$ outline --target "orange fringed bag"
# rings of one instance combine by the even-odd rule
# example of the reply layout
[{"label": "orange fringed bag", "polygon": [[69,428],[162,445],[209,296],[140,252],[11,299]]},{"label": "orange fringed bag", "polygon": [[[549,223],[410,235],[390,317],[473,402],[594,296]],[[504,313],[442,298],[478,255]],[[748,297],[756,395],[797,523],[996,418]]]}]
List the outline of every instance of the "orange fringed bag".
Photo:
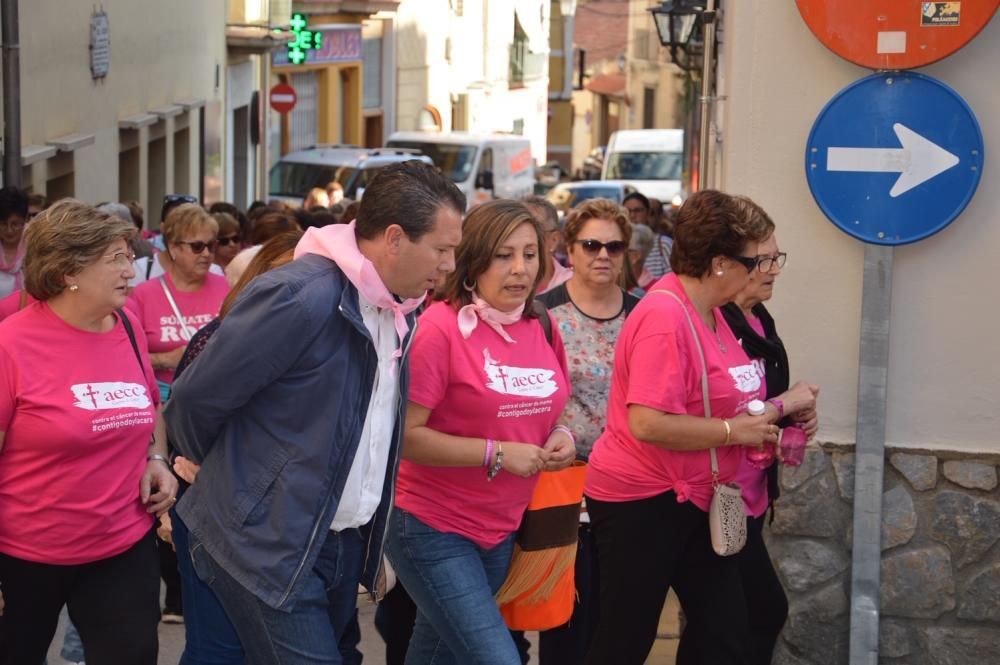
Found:
[{"label": "orange fringed bag", "polygon": [[495,596],[508,628],[516,630],[545,630],[565,624],[571,617],[575,600],[574,566],[577,549],[580,508],[582,502],[586,464],[577,460],[573,465],[558,471],[541,473],[519,530],[512,559],[505,582]]}]

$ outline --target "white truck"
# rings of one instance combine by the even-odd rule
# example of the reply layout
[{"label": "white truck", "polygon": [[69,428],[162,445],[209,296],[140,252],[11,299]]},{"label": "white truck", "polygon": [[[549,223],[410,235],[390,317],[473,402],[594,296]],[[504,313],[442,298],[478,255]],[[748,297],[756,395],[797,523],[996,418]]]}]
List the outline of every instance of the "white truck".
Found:
[{"label": "white truck", "polygon": [[389,138],[386,145],[390,148],[404,148],[415,149],[427,156],[452,180],[466,196],[468,207],[496,198],[519,199],[532,194],[534,190],[535,176],[530,141],[520,136],[497,134],[478,135],[461,132],[445,133],[410,132],[395,132]]},{"label": "white truck", "polygon": [[601,179],[632,185],[646,196],[655,198],[666,204],[683,191],[681,181],[683,166],[684,144],[684,129],[642,129],[638,130],[620,130],[613,133],[609,140],[604,160]]}]

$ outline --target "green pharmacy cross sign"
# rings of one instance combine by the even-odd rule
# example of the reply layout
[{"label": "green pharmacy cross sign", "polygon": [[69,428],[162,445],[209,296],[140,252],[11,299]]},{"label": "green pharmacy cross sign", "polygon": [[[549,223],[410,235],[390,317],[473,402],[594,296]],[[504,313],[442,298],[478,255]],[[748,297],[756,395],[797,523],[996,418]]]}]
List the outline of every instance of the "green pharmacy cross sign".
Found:
[{"label": "green pharmacy cross sign", "polygon": [[288,58],[291,63],[297,65],[305,61],[309,51],[319,49],[321,45],[322,32],[307,30],[308,22],[305,16],[300,13],[296,13],[291,16],[290,27],[294,38],[288,45]]}]

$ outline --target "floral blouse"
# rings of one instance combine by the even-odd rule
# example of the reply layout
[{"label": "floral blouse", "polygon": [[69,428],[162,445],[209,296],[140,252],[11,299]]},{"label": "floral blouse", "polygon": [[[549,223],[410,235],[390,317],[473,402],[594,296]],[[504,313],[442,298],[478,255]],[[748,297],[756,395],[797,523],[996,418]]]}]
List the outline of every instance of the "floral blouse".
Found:
[{"label": "floral blouse", "polygon": [[564,344],[572,389],[564,414],[564,420],[575,436],[578,458],[587,459],[594,443],[604,430],[607,414],[607,404],[610,391],[615,344],[627,315],[639,301],[635,296],[625,292],[622,311],[610,319],[595,319],[580,311],[572,301],[564,284],[535,298],[546,305],[558,326]]}]

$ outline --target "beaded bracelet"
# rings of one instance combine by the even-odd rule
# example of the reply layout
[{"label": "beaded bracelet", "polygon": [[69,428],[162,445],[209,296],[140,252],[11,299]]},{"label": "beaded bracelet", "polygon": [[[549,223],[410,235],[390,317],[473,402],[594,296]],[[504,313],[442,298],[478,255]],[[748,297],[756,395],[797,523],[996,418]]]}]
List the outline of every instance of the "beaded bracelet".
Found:
[{"label": "beaded bracelet", "polygon": [[503,455],[502,444],[498,441],[496,444],[497,449],[495,461],[492,467],[489,468],[487,472],[487,477],[490,482],[498,475],[502,468]]}]

